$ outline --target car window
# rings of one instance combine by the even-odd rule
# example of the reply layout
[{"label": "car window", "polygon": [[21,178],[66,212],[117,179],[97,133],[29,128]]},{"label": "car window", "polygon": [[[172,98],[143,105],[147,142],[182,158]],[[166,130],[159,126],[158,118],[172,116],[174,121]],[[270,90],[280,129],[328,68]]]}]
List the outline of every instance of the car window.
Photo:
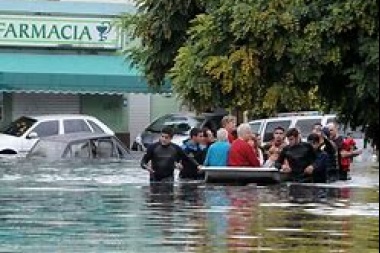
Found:
[{"label": "car window", "polygon": [[91,132],[91,130],[84,120],[78,119],[72,119],[68,120],[65,120],[63,121],[64,129],[65,134],[81,132]]},{"label": "car window", "polygon": [[32,127],[37,121],[37,120],[25,117],[22,117],[13,122],[7,127],[5,129],[3,132],[5,134],[17,137],[20,137]]},{"label": "car window", "polygon": [[151,124],[146,130],[151,132],[158,133],[165,127],[172,127],[175,131],[175,133],[184,133],[195,127],[199,127],[202,123],[204,119],[192,117],[188,117],[175,115],[168,115],[161,117]]},{"label": "car window", "polygon": [[314,119],[300,119],[296,121],[295,127],[300,130],[301,134],[302,137],[306,138],[312,133],[314,125],[318,123],[321,124],[321,119],[316,118]]},{"label": "car window", "polygon": [[251,123],[250,125],[253,133],[258,134],[260,133],[260,129],[262,124],[261,122],[256,122],[258,123]]},{"label": "car window", "polygon": [[336,117],[332,117],[327,119],[326,124],[337,122],[337,121]]},{"label": "car window", "polygon": [[92,157],[93,151],[93,145],[88,141],[80,141],[82,142],[77,142],[70,144],[65,152],[64,157],[64,158],[88,159]]},{"label": "car window", "polygon": [[47,137],[60,134],[59,133],[59,122],[57,121],[50,121],[46,122],[42,122],[39,124],[33,129],[31,131],[36,133],[37,134],[39,138]]},{"label": "car window", "polygon": [[101,139],[95,142],[96,150],[96,158],[103,159],[118,158],[118,154],[116,151],[114,143],[112,140],[113,139],[106,138],[108,139]]},{"label": "car window", "polygon": [[291,120],[285,120],[283,121],[267,122],[265,129],[264,134],[263,142],[268,142],[272,140],[273,138],[273,133],[275,129],[275,128],[280,127],[284,128],[285,130],[289,129],[289,128],[291,124]]},{"label": "car window", "polygon": [[93,129],[94,132],[97,133],[105,133],[101,127],[96,123],[91,120],[88,120],[88,122]]},{"label": "car window", "polygon": [[66,146],[65,143],[48,141],[44,140],[40,140],[34,147],[31,151],[28,156],[30,158],[50,158],[54,159],[61,158],[64,150]]},{"label": "car window", "polygon": [[206,120],[205,121],[202,127],[207,128],[211,130],[216,132],[220,127],[221,129],[221,122],[222,118],[220,117],[212,117],[214,118],[210,118]]}]

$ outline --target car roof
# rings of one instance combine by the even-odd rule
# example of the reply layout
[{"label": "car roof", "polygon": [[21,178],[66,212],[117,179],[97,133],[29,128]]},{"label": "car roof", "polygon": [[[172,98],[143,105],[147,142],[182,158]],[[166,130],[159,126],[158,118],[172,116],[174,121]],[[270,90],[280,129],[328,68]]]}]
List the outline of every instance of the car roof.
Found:
[{"label": "car roof", "polygon": [[314,119],[333,118],[337,116],[334,114],[327,114],[325,115],[308,115],[290,116],[271,117],[270,118],[260,119],[249,121],[250,124],[266,121],[271,121],[275,122],[283,120],[301,120]]},{"label": "car roof", "polygon": [[114,136],[109,134],[91,133],[85,132],[82,132],[78,133],[74,133],[61,135],[57,135],[48,137],[41,138],[40,141],[45,141],[56,142],[67,143],[79,141],[95,139],[106,138],[114,137]]},{"label": "car roof", "polygon": [[37,120],[38,121],[54,120],[61,119],[95,119],[94,117],[86,115],[78,114],[55,114],[51,115],[43,115],[25,116],[25,117]]}]

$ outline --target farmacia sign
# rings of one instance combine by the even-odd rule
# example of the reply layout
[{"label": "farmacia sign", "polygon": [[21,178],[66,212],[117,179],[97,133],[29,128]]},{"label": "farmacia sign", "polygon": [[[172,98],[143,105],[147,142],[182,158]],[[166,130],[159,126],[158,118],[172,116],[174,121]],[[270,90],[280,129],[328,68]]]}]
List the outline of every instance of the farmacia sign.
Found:
[{"label": "farmacia sign", "polygon": [[122,45],[122,38],[120,30],[114,25],[112,20],[108,19],[84,18],[47,17],[33,16],[0,15],[0,45],[7,46],[22,46],[45,47],[67,46],[74,47],[97,48],[119,49]]}]

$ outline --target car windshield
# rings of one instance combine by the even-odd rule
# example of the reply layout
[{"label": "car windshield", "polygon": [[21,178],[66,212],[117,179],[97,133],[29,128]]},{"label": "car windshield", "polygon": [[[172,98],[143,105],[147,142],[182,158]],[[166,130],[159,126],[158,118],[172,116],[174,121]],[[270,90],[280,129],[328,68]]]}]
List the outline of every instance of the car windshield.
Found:
[{"label": "car windshield", "polygon": [[26,117],[22,117],[17,120],[11,123],[3,132],[5,134],[17,137],[20,137],[34,125],[37,121],[37,120]]},{"label": "car windshield", "polygon": [[28,156],[30,158],[43,158],[58,159],[62,158],[63,151],[65,150],[66,144],[62,142],[56,142],[44,140],[40,140],[31,151]]},{"label": "car windshield", "polygon": [[164,127],[172,127],[175,133],[178,134],[182,134],[186,133],[190,130],[195,127],[199,127],[202,123],[205,120],[202,118],[190,117],[174,115],[168,115],[160,118],[151,124],[146,130],[152,132],[156,133],[160,133],[161,131]]}]

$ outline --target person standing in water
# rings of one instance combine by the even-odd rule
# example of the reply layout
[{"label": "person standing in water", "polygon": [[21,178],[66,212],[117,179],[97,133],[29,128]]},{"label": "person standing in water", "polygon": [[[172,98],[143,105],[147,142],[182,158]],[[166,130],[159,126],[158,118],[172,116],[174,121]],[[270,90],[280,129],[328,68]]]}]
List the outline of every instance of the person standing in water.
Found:
[{"label": "person standing in water", "polygon": [[153,144],[148,148],[147,153],[143,157],[141,161],[141,167],[146,170],[150,173],[150,183],[161,182],[167,182],[174,181],[174,171],[178,163],[182,161],[186,161],[192,164],[200,170],[200,165],[193,159],[187,156],[183,150],[179,146],[174,144],[171,142],[174,135],[173,129],[166,127],[161,131],[161,135],[160,139],[157,143]]}]

